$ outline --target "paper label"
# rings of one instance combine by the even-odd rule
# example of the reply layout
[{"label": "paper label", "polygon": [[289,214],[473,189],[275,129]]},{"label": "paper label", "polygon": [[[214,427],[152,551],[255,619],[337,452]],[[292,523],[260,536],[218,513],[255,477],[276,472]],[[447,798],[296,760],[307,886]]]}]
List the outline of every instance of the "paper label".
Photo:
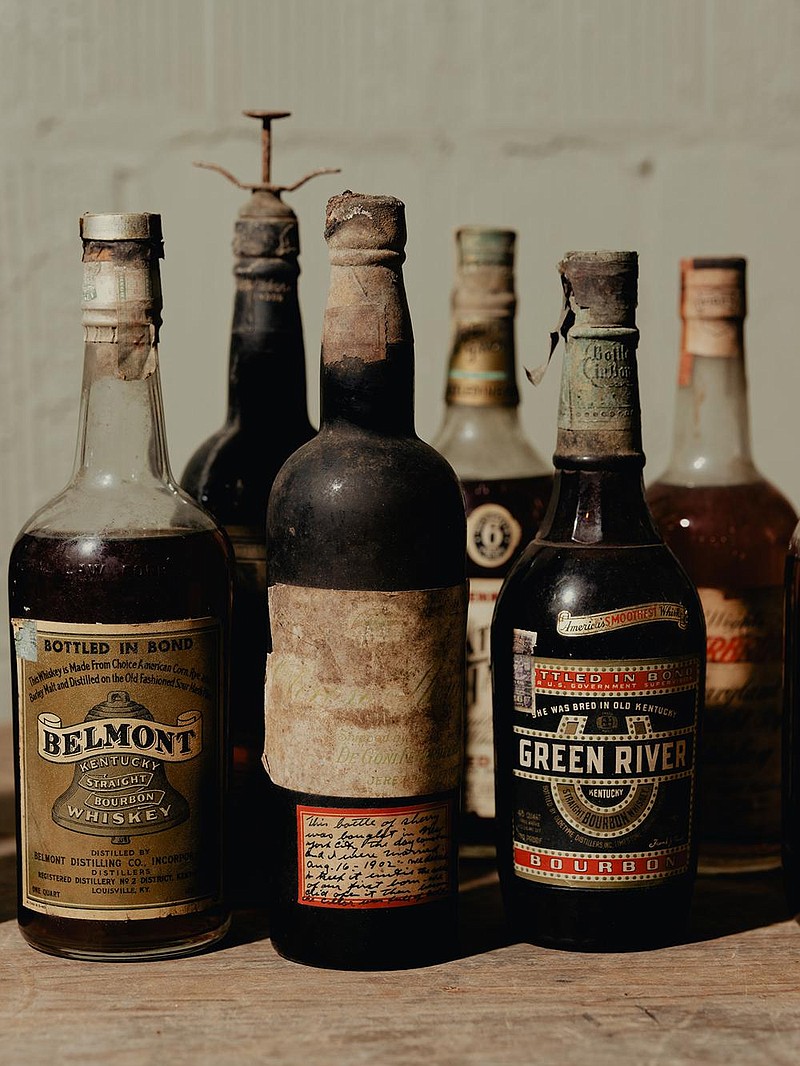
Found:
[{"label": "paper label", "polygon": [[320,589],[278,584],[269,588],[269,610],[272,644],[266,667],[264,764],[273,782],[284,788],[319,795],[359,798],[400,797],[437,793],[457,787],[462,779],[467,590],[466,584],[438,590],[387,592]]},{"label": "paper label", "polygon": [[536,633],[517,630],[514,634],[514,668],[515,690],[513,792],[514,873],[523,878],[561,885],[617,888],[636,883],[664,881],[689,870],[695,770],[700,661],[695,657],[630,661],[536,659]]},{"label": "paper label", "polygon": [[14,618],[19,688],[19,721],[22,895],[23,906],[42,913],[69,918],[129,921],[189,913],[209,907],[220,899],[221,830],[224,760],[220,727],[222,673],[220,624],[214,619],[194,619],[133,625],[73,624]]},{"label": "paper label", "polygon": [[774,587],[727,594],[721,589],[702,588],[698,589],[706,620],[707,638],[706,689],[702,772],[700,778],[700,822],[702,835],[712,841],[779,845],[780,837],[780,801],[782,706],[782,589]]},{"label": "paper label", "polygon": [[305,905],[350,908],[408,906],[447,896],[451,892],[452,814],[450,801],[442,801],[405,807],[336,809],[298,806],[298,902]]}]

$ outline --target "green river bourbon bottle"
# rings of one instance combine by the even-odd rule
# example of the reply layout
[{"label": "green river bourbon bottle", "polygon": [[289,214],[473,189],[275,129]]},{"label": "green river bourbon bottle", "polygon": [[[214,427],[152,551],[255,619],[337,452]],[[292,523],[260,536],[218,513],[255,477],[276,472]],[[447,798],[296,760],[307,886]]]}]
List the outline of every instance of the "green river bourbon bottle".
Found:
[{"label": "green river bourbon bottle", "polygon": [[467,572],[470,590],[467,644],[467,721],[464,790],[460,838],[462,858],[494,856],[494,761],[490,661],[490,625],[497,594],[516,556],[533,538],[551,493],[553,471],[524,436],[519,418],[519,394],[516,375],[514,263],[515,231],[473,225],[457,230],[457,275],[452,297],[453,334],[446,389],[446,409],[440,432],[432,443],[457,471],[464,491],[467,517]]},{"label": "green river bourbon bottle", "polygon": [[273,874],[269,904],[271,940],[282,955],[300,962],[338,968],[380,969],[419,965],[443,959],[455,950],[457,939],[457,817],[462,776],[467,598],[464,506],[458,477],[441,455],[417,436],[414,427],[414,346],[402,272],[406,234],[404,204],[396,198],[346,192],[329,200],[324,228],[332,269],[322,337],[321,422],[319,434],[287,460],[275,481],[268,505],[269,605],[272,646],[267,662],[265,764],[272,784]]},{"label": "green river bourbon bottle", "polygon": [[9,603],[13,640],[14,716],[17,786],[18,922],[26,941],[44,952],[81,959],[140,959],[196,953],[221,939],[230,924],[222,877],[227,778],[227,648],[232,592],[232,558],[228,542],[211,517],[177,487],[170,472],[165,441],[157,347],[161,313],[159,258],[163,255],[160,216],[150,214],[88,214],[81,219],[84,264],[83,311],[85,354],[79,435],[73,475],[65,489],[29,519],[14,544],[9,563]]},{"label": "green river bourbon bottle", "polygon": [[510,571],[498,598],[492,628],[499,875],[510,932],[520,939],[567,949],[600,951],[638,949],[673,942],[685,932],[695,874],[694,801],[696,757],[705,663],[705,623],[696,590],[655,528],[645,501],[636,351],[637,255],[632,252],[571,252],[559,264],[566,304],[562,332],[567,340],[559,408],[553,499],[537,534]]},{"label": "green river bourbon bottle", "polygon": [[[233,757],[230,812],[229,885],[232,903],[242,906],[264,905],[266,898],[265,878],[268,855],[252,847],[252,826],[266,817],[266,781],[261,761],[263,750],[263,689],[268,636],[267,607],[266,511],[268,494],[278,469],[289,455],[315,434],[307,413],[305,352],[298,294],[299,234],[296,214],[280,197],[286,187],[271,183],[271,122],[289,112],[246,111],[262,123],[262,182],[248,186],[252,194],[238,212],[233,239],[235,290],[229,361],[228,409],[225,424],[195,450],[182,474],[181,486],[208,509],[229,535],[236,558],[231,650],[231,741]],[[296,188],[315,175],[309,175],[292,185]]]}]

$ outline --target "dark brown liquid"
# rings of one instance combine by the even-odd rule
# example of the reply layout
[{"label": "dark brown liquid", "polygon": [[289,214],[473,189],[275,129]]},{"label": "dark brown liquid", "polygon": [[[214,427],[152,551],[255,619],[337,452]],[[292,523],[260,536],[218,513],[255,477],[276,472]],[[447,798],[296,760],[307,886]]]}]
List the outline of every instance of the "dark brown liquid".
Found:
[{"label": "dark brown liquid", "polygon": [[[227,622],[230,606],[230,580],[227,548],[220,534],[210,530],[107,540],[96,534],[53,536],[22,535],[13,548],[9,565],[9,604],[11,617],[73,623],[131,623],[211,617]],[[230,918],[227,906],[219,903],[192,914],[126,921],[67,918],[41,914],[21,905],[21,857],[18,846],[19,899],[18,914],[19,927],[28,942],[46,953],[86,959],[114,958],[128,959],[189,954],[205,949],[224,935]],[[219,861],[221,821],[204,825],[204,861]],[[13,660],[15,736],[19,736],[19,709],[16,664]],[[20,789],[18,742],[14,747],[17,795]],[[220,811],[224,804],[210,802],[207,809]],[[18,809],[17,840],[21,840]],[[223,728],[216,735],[226,737]]]},{"label": "dark brown liquid", "polygon": [[[466,749],[464,801],[461,822],[461,853],[464,858],[492,857],[495,850],[495,819],[485,813],[486,808],[479,798],[481,787],[486,786],[493,775],[493,756],[491,750],[491,704],[489,632],[488,626],[473,643],[468,640],[467,659],[467,683],[468,725]],[[546,510],[552,487],[552,474],[537,477],[489,480],[462,480],[468,519],[476,508],[486,504],[492,504],[506,509],[520,525],[519,541],[513,552],[498,566],[480,565],[471,553],[467,553],[467,574],[469,578],[502,580],[519,554],[532,539]],[[485,714],[472,724],[468,709],[480,698],[481,690],[485,697]],[[477,734],[480,730],[480,737],[488,733],[488,753]]]},{"label": "dark brown liquid", "polygon": [[[699,590],[719,590],[728,601],[748,601],[754,621],[741,635],[730,629],[731,640],[747,641],[750,648],[728,648],[724,626],[708,618],[708,665],[707,708],[704,720],[704,750],[698,785],[699,865],[700,871],[766,868],[780,863],[780,745],[781,717],[780,664],[782,660],[781,609],[785,556],[797,519],[793,507],[775,487],[763,480],[749,484],[690,488],[657,481],[647,491],[648,503],[662,534]],[[741,693],[718,699],[714,694],[724,688],[727,662],[742,662],[738,677]],[[766,696],[748,706],[746,689],[759,684]],[[773,663],[769,677],[763,671],[768,663]]]}]

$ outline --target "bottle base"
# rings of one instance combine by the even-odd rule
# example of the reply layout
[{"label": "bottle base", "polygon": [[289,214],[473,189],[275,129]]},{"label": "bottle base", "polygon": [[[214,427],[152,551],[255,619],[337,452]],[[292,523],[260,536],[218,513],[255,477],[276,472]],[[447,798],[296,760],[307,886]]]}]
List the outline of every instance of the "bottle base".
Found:
[{"label": "bottle base", "polygon": [[25,926],[18,925],[20,933],[29,946],[47,955],[80,961],[99,962],[130,962],[153,961],[184,957],[205,953],[223,941],[230,931],[232,918],[230,914],[225,921],[213,928],[167,944],[151,943],[102,947],[86,945],[85,938],[75,937],[70,944],[67,937],[48,937],[45,932],[33,936]]},{"label": "bottle base", "polygon": [[504,916],[510,939],[565,951],[603,954],[648,951],[675,945],[685,941],[690,929],[691,888],[684,884],[680,886],[656,886],[640,889],[605,889],[591,890],[547,887],[539,889],[526,886],[506,885],[503,889]]},{"label": "bottle base", "polygon": [[698,875],[703,876],[738,875],[757,873],[763,873],[780,869],[782,863],[779,851],[750,849],[746,851],[742,850],[720,848],[701,852],[698,857]]}]

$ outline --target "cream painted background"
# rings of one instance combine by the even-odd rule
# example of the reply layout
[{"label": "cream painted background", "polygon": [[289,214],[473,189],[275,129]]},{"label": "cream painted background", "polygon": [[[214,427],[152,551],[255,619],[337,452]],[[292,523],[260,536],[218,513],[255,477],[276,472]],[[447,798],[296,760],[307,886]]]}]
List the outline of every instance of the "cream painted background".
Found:
[{"label": "cream painted background", "polygon": [[[800,277],[800,4],[793,0],[135,0],[0,0],[0,546],[5,564],[15,535],[29,514],[62,486],[71,469],[81,376],[79,215],[85,211],[160,211],[165,235],[162,373],[172,467],[179,476],[192,449],[223,421],[233,286],[230,247],[235,214],[247,195],[217,175],[192,167],[194,159],[218,162],[249,181],[259,177],[259,125],[240,113],[249,107],[292,111],[275,126],[273,178],[287,183],[317,166],[341,166],[341,175],[319,178],[289,196],[301,225],[301,286],[312,420],[317,421],[318,344],[329,271],[322,227],[326,198],[344,188],[397,195],[406,202],[409,234],[406,279],[417,344],[417,429],[424,439],[435,435],[442,412],[455,226],[470,223],[510,226],[518,230],[519,364],[539,365],[559,310],[558,260],[566,249],[622,248],[640,252],[640,364],[647,477],[655,477],[666,462],[670,442],[678,340],[677,263],[683,255],[739,253],[749,258],[748,350],[753,445],[761,469],[800,505],[798,401],[800,370],[794,314]],[[548,459],[554,444],[559,361],[537,389],[524,384],[522,416],[530,438]],[[3,600],[0,719],[9,715],[7,608]],[[264,417],[279,417],[280,398],[266,395]]]}]

